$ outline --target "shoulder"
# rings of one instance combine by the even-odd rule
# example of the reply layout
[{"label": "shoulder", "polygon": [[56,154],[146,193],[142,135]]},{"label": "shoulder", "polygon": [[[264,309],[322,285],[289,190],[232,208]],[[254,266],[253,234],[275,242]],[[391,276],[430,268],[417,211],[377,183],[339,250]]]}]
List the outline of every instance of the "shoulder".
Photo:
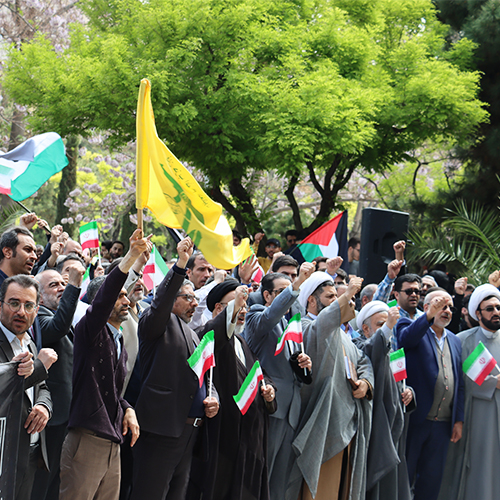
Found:
[{"label": "shoulder", "polygon": [[54,314],[54,312],[42,305],[40,305],[39,308],[37,316],[39,317],[48,316],[53,316]]},{"label": "shoulder", "polygon": [[472,336],[474,336],[479,329],[479,327],[475,327],[470,329],[469,329],[459,333],[457,336],[461,341],[463,343],[469,338]]},{"label": "shoulder", "polygon": [[249,313],[247,314],[251,315],[253,313],[261,312],[266,310],[266,306],[259,304],[253,304],[250,309]]}]

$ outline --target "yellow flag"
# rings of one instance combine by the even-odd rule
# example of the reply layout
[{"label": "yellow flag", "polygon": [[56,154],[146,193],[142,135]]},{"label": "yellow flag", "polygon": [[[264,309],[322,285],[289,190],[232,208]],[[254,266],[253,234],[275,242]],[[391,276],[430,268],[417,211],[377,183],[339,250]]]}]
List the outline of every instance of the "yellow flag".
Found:
[{"label": "yellow flag", "polygon": [[249,241],[246,237],[237,248],[233,246],[232,232],[226,219],[222,214],[222,206],[208,197],[191,174],[169,150],[159,138],[157,134],[151,102],[151,84],[147,79],[143,79],[140,87],[137,112],[137,156],[136,205],[137,209],[149,208],[160,223],[172,228],[183,229],[192,239],[194,243],[203,253],[208,262],[218,268],[227,269],[234,267],[251,254]]}]

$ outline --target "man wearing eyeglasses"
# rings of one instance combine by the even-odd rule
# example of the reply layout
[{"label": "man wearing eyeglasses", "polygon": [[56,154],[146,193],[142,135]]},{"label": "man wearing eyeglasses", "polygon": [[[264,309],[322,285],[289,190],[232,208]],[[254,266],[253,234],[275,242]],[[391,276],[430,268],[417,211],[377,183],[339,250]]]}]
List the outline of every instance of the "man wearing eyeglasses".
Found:
[{"label": "man wearing eyeglasses", "polygon": [[[429,291],[424,300],[424,314],[413,320],[405,316],[399,320],[395,328],[395,334],[399,348],[404,348],[406,357],[407,383],[415,390],[418,408],[410,415],[406,453],[410,483],[414,486],[414,500],[435,500],[439,494],[449,442],[457,443],[461,438],[464,416],[464,383],[462,373],[462,351],[460,339],[446,328],[452,319],[453,303],[451,296],[444,289],[434,288]],[[418,295],[413,293],[408,296],[418,303]],[[413,282],[411,288],[416,288],[417,282]]]},{"label": "man wearing eyeglasses", "polygon": [[[52,412],[52,404],[48,388],[44,381],[48,376],[48,370],[57,359],[57,354],[51,349],[42,349],[35,360],[33,373],[25,379],[25,394],[23,400],[16,472],[15,500],[26,500],[30,498],[35,472],[39,461],[43,462],[44,466],[48,467],[44,430]],[[12,361],[20,361],[24,362],[31,357],[36,357],[37,352],[35,346],[27,332],[33,323],[38,310],[39,296],[38,284],[30,277],[22,275],[17,275],[5,279],[0,288],[0,363]],[[5,455],[4,460],[13,459]]]},{"label": "man wearing eyeglasses", "polygon": [[[442,498],[449,500],[463,500],[496,498],[500,489],[500,478],[497,465],[500,460],[500,433],[499,429],[500,415],[500,373],[496,367],[480,384],[465,376],[465,417],[462,441],[450,447],[448,470],[453,470],[453,476],[447,484],[448,488],[442,490]],[[470,297],[469,306],[469,315],[479,322],[479,326],[462,332],[458,336],[462,342],[462,358],[464,362],[481,341],[498,363],[500,359],[500,291],[492,284],[485,284],[476,288]]]},{"label": "man wearing eyeglasses", "polygon": [[200,433],[208,418],[214,417],[218,411],[218,400],[214,397],[209,397],[209,381],[206,375],[201,385],[197,375],[192,371],[187,361],[199,343],[199,338],[188,325],[198,304],[192,283],[185,279],[188,261],[193,252],[193,241],[188,237],[179,242],[177,249],[179,258],[158,287],[150,308],[145,310],[139,320],[141,388],[136,407],[141,430],[141,435],[134,450],[134,473],[131,500],[156,499],[176,500],[185,498],[188,484],[193,449],[201,437]]}]

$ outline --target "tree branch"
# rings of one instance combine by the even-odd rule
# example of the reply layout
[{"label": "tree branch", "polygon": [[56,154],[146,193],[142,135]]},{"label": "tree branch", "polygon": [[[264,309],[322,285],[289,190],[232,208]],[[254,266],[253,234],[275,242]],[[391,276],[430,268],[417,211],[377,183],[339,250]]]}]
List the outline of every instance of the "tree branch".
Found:
[{"label": "tree branch", "polygon": [[294,190],[299,180],[299,177],[294,175],[290,179],[288,187],[285,193],[289,203],[293,215],[293,219],[296,230],[302,231],[303,227],[300,213],[300,209],[296,200],[294,196]]}]

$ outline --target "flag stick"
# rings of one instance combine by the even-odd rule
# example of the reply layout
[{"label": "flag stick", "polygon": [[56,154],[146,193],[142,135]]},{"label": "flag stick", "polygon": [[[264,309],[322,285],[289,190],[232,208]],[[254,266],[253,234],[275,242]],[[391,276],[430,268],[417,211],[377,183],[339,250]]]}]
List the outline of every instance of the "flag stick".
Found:
[{"label": "flag stick", "polygon": [[[13,201],[16,203],[23,209],[28,213],[31,213],[31,209],[30,211],[22,202],[14,200],[11,201]],[[46,229],[48,228],[42,226],[42,228],[46,233],[46,234],[50,235],[51,233],[50,229]]]},{"label": "flag stick", "polygon": [[[304,350],[303,340],[300,344],[301,349],[302,353],[305,353]],[[304,375],[307,376],[307,368],[304,368]]]},{"label": "flag stick", "polygon": [[101,265],[101,257],[100,248],[99,246],[97,247],[98,253],[99,265]]},{"label": "flag stick", "polygon": [[209,396],[207,397],[211,398],[212,396],[212,385],[213,371],[213,367],[210,367],[209,376]]},{"label": "flag stick", "polygon": [[[405,392],[406,388],[406,379],[403,379],[403,392]],[[405,414],[406,412],[406,406],[403,402],[403,410]]]},{"label": "flag stick", "polygon": [[137,226],[142,232],[143,230],[143,211],[142,209],[138,209],[137,212]]}]

